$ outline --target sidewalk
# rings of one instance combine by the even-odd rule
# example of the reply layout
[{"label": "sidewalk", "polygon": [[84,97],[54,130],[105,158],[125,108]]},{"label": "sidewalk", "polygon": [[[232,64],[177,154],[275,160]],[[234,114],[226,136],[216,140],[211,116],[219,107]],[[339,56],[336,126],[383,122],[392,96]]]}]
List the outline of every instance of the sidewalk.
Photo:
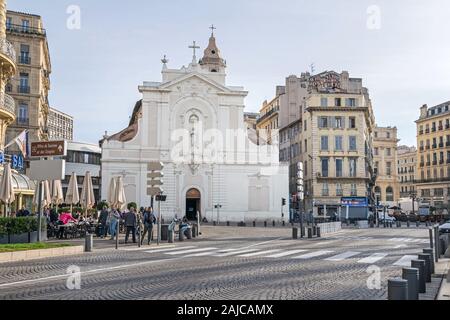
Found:
[{"label": "sidewalk", "polygon": [[443,278],[440,290],[438,295],[437,300],[450,300],[450,259],[448,258],[443,258],[439,260],[439,261],[435,266],[437,276],[442,274]]}]

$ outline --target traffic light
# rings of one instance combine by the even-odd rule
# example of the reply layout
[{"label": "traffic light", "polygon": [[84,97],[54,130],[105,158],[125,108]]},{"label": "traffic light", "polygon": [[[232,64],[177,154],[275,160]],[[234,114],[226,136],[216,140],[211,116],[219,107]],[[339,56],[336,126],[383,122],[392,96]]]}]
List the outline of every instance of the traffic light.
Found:
[{"label": "traffic light", "polygon": [[164,173],[162,171],[164,168],[164,164],[160,162],[153,162],[148,164],[148,171],[151,172],[147,174],[148,181],[148,185],[147,194],[152,197],[155,196],[159,195],[164,192],[163,191],[162,186],[164,183],[162,179],[164,177]]}]

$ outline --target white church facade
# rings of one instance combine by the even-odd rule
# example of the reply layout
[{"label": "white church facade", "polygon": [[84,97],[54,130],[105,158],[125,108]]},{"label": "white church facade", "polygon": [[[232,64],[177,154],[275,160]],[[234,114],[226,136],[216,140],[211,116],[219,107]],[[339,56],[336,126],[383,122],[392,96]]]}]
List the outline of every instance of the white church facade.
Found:
[{"label": "white church facade", "polygon": [[163,58],[162,82],[145,82],[138,88],[143,97],[136,105],[128,128],[112,136],[106,136],[102,143],[102,196],[107,195],[111,177],[123,176],[127,202],[134,202],[143,207],[150,206],[151,198],[147,193],[148,163],[158,161],[164,163],[164,193],[168,200],[162,203],[161,212],[166,221],[175,216],[194,220],[197,212],[209,221],[228,221],[243,222],[270,220],[281,221],[284,208],[284,217],[289,217],[287,206],[282,209],[282,198],[289,199],[288,180],[288,166],[279,162],[278,144],[259,146],[250,141],[244,121],[244,100],[248,94],[243,87],[226,86],[226,63],[221,57],[213,33],[202,59],[198,60],[195,55],[196,45],[190,47],[195,51],[192,63],[179,69],[170,69],[167,65],[168,61]]}]

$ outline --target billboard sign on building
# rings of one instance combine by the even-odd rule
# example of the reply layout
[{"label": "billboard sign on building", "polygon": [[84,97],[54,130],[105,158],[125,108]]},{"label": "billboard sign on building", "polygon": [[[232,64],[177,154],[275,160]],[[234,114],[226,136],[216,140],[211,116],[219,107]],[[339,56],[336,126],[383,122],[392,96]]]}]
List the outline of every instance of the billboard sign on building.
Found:
[{"label": "billboard sign on building", "polygon": [[368,205],[368,201],[366,197],[344,197],[342,198],[341,199],[341,204],[342,206],[357,207],[367,207]]}]

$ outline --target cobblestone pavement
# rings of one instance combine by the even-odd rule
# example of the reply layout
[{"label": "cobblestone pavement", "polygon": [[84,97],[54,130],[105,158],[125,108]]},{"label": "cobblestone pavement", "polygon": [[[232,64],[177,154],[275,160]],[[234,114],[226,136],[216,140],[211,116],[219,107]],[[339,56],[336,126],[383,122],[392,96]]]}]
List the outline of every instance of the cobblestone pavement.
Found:
[{"label": "cobblestone pavement", "polygon": [[[390,229],[344,230],[320,239],[294,240],[290,239],[291,229],[203,227],[201,239],[161,246],[127,247],[117,251],[106,248],[88,254],[17,263],[0,264],[0,299],[75,299],[79,300],[128,299],[182,300],[237,299],[260,300],[264,299],[285,300],[328,300],[387,299],[387,279],[401,276],[402,263],[405,267],[414,256],[428,246],[428,231],[424,229]],[[70,265],[80,267],[81,289],[71,291],[67,286],[67,269]],[[369,289],[367,283],[374,265],[380,268],[380,288]],[[438,287],[436,279],[424,298],[433,299]]]}]

